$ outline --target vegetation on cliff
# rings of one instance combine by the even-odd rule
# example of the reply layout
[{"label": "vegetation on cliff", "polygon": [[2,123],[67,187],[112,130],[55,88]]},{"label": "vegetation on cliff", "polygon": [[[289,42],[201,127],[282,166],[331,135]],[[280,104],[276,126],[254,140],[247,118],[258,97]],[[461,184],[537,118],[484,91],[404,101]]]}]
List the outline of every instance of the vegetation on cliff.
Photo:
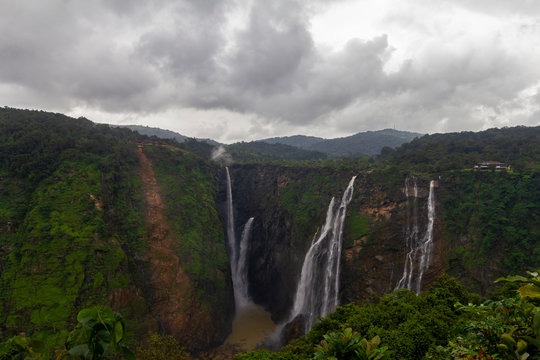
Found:
[{"label": "vegetation on cliff", "polygon": [[[452,250],[448,257],[449,265],[449,272],[463,280],[470,288],[486,293],[489,284],[498,277],[508,274],[519,274],[530,268],[540,267],[540,172],[525,172],[520,173],[466,172],[456,172],[445,173],[440,181],[441,191],[442,219],[444,226],[442,237],[452,244]],[[481,279],[485,279],[482,284]]]},{"label": "vegetation on cliff", "polygon": [[187,271],[191,278],[196,279],[198,296],[205,305],[205,310],[222,309],[223,295],[228,286],[229,264],[224,241],[224,229],[216,206],[219,177],[218,170],[191,153],[175,148],[171,149],[166,147],[145,147],[144,152],[151,159],[167,210],[167,218],[172,227],[177,244],[181,265]]},{"label": "vegetation on cliff", "polygon": [[[280,356],[312,357],[317,345],[321,356],[331,355],[343,337],[355,348],[372,346],[391,358],[418,359],[427,353],[435,360],[465,347],[460,327],[479,330],[498,320],[497,308],[501,306],[513,314],[531,307],[518,299],[497,300],[481,307],[465,305],[479,302],[452,279],[444,278],[418,297],[405,290],[382,296],[376,304],[357,302],[393,290],[402,268],[404,246],[402,232],[407,219],[403,183],[407,175],[418,178],[420,203],[426,199],[429,180],[437,179],[435,232],[439,254],[426,277],[430,284],[443,270],[460,279],[466,288],[488,294],[494,279],[502,275],[523,273],[524,269],[540,267],[540,216],[539,128],[494,129],[484,132],[424,136],[394,151],[386,149],[379,159],[325,159],[326,155],[262,143],[240,147],[235,155],[243,163],[230,166],[238,229],[251,217],[255,217],[248,278],[254,299],[271,310],[275,319],[283,318],[289,309],[304,253],[322,223],[331,197],[340,196],[352,175],[358,175],[345,226],[342,299],[358,303],[344,306],[317,325],[310,334],[284,349]],[[189,336],[183,345],[205,348],[222,340],[230,324],[232,297],[220,204],[225,198],[223,169],[210,162],[212,146],[189,139],[179,145],[172,140],[155,145],[153,140],[124,129],[114,128],[56,114],[2,108],[0,114],[0,341],[21,333],[32,334],[30,341],[41,341],[51,349],[62,346],[75,324],[76,314],[83,308],[105,303],[121,313],[131,331],[125,341],[132,344],[161,327],[171,332],[155,304],[158,292],[153,286],[160,253],[150,249],[161,235],[173,239],[166,244],[178,262],[178,274],[186,275],[186,302],[177,308],[196,310],[188,314],[205,314],[204,319],[181,318],[195,325],[185,329]],[[149,218],[137,142],[150,143],[141,150],[151,163],[158,195],[166,226],[155,228]],[[477,161],[496,160],[511,163],[511,172],[486,172],[470,170]],[[470,350],[495,355],[493,348],[468,346]],[[162,299],[179,289],[162,288],[160,294]],[[527,313],[521,324],[530,320]],[[458,300],[464,307],[453,306]],[[475,321],[476,328],[466,321]]]},{"label": "vegetation on cliff", "polygon": [[[147,280],[153,275],[148,259],[149,230],[145,218],[146,205],[143,196],[137,142],[149,142],[148,138],[127,130],[96,124],[84,119],[74,119],[59,114],[2,108],[0,114],[0,327],[1,340],[23,332],[53,348],[64,342],[80,308],[106,303],[122,313],[131,332],[128,341],[132,344],[160,326],[158,318],[152,312],[154,297]],[[179,244],[176,250],[181,256],[193,286],[195,299],[208,314],[226,314],[225,307],[232,306],[223,233],[215,198],[217,190],[213,169],[195,155],[173,146],[147,150],[161,162],[157,172]],[[227,315],[214,317],[215,328],[207,337],[203,346],[220,341],[225,336]],[[182,181],[183,186],[173,185],[172,178]]]},{"label": "vegetation on cliff", "polygon": [[141,247],[140,235],[144,232],[140,216],[136,211],[141,205],[135,195],[138,184],[131,179],[136,167],[135,153],[128,147],[135,139],[131,132],[93,124],[86,120],[75,120],[62,115],[32,111],[22,111],[4,108],[0,110],[0,192],[2,199],[0,206],[1,249],[0,254],[0,323],[2,335],[7,336],[21,332],[33,333],[46,342],[60,343],[67,334],[63,331],[82,307],[109,302],[109,294],[116,289],[125,288],[130,283],[127,252]]}]

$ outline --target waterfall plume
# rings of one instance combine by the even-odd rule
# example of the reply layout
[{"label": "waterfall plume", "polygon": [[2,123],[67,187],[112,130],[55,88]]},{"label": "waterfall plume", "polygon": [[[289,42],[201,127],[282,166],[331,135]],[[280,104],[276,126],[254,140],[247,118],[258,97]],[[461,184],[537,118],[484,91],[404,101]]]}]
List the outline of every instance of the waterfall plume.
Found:
[{"label": "waterfall plume", "polygon": [[[427,226],[424,234],[421,238],[418,222],[418,189],[416,177],[407,177],[405,181],[404,192],[407,200],[406,211],[405,242],[408,251],[405,258],[403,273],[401,278],[396,285],[396,289],[405,288],[414,291],[418,294],[421,289],[423,276],[432,261],[433,253],[433,230],[435,218],[435,180],[430,181],[429,194],[427,204]],[[412,197],[411,194],[411,185],[412,187]]]},{"label": "waterfall plume", "polygon": [[251,234],[251,230],[254,219],[252,216],[246,223],[242,232],[239,244],[239,251],[237,252],[238,256],[236,260],[236,271],[233,275],[233,280],[235,292],[235,300],[238,307],[245,307],[249,302],[248,285],[247,272],[247,268],[249,245],[249,239]]},{"label": "waterfall plume", "polygon": [[337,307],[339,299],[339,284],[343,229],[347,207],[352,198],[355,176],[350,181],[338,205],[333,197],[328,207],[325,222],[319,234],[315,234],[310,247],[305,256],[297,289],[294,299],[294,303],[287,324],[301,314],[304,318],[304,332],[309,331],[319,316],[326,316]]},{"label": "waterfall plume", "polygon": [[417,284],[416,293],[420,292],[423,276],[426,270],[429,266],[432,260],[433,254],[433,230],[435,218],[435,202],[434,187],[435,181],[431,179],[428,201],[428,222],[426,232],[420,246],[420,254],[419,271]]},{"label": "waterfall plume", "polygon": [[247,272],[247,267],[249,244],[249,239],[254,218],[250,218],[246,223],[242,232],[240,240],[237,239],[234,226],[234,214],[231,183],[229,169],[225,166],[227,178],[227,235],[230,252],[230,261],[235,303],[237,310],[249,304]]}]

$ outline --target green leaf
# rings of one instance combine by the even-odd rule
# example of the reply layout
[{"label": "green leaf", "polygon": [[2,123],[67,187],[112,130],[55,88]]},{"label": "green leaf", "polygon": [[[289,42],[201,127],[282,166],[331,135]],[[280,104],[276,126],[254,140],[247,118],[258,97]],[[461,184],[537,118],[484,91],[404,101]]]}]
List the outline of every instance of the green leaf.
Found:
[{"label": "green leaf", "polygon": [[527,336],[523,336],[522,338],[526,340],[528,343],[533,345],[537,348],[540,349],[540,340],[532,338],[533,337]]},{"label": "green leaf", "polygon": [[531,284],[527,284],[518,289],[519,294],[520,293],[521,297],[531,299],[540,299],[540,287],[536,285]]},{"label": "green leaf", "polygon": [[28,344],[26,338],[22,336],[14,336],[12,339],[13,343],[17,345],[22,348],[26,349]]},{"label": "green leaf", "polygon": [[379,336],[377,335],[369,342],[376,347],[381,343],[381,340]]},{"label": "green leaf", "polygon": [[118,322],[115,323],[114,329],[115,343],[117,343],[117,344],[121,342],[124,336],[124,327],[122,323],[118,321]]},{"label": "green leaf", "polygon": [[86,357],[89,353],[89,349],[87,344],[81,344],[69,349],[68,354],[75,356]]},{"label": "green leaf", "polygon": [[83,324],[87,324],[90,320],[95,320],[97,316],[97,310],[94,306],[93,308],[87,308],[80,311],[77,317],[77,321]]},{"label": "green leaf", "polygon": [[540,335],[540,311],[536,311],[536,312],[533,317],[533,330],[536,336],[539,337]]},{"label": "green leaf", "polygon": [[521,282],[525,283],[529,282],[530,279],[527,278],[519,275],[515,275],[513,276],[509,276],[504,278],[500,278],[494,281],[497,283],[498,282]]}]

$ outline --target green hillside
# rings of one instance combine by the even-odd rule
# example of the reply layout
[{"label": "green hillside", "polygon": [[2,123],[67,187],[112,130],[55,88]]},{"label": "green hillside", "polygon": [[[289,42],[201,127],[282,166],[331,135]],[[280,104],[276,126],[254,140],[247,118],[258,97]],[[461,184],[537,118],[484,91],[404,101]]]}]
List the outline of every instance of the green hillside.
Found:
[{"label": "green hillside", "polygon": [[[0,297],[0,335],[2,340],[22,332],[45,340],[51,348],[62,343],[75,323],[78,310],[95,305],[109,305],[126,317],[131,344],[167,323],[167,314],[154,314],[160,294],[151,284],[160,282],[156,273],[156,255],[152,251],[153,239],[146,208],[137,142],[149,142],[147,138],[129,130],[94,124],[86,119],[73,119],[60,114],[3,108],[0,112]],[[211,316],[216,328],[203,320],[199,321],[208,335],[199,339],[184,339],[184,345],[193,348],[206,347],[223,339],[232,301],[223,231],[215,200],[216,193],[215,170],[199,157],[180,148],[155,146],[145,150],[150,158],[157,162],[155,173],[162,198],[166,205],[165,220],[174,230],[171,252],[188,276],[190,285],[177,290],[189,298],[190,304],[201,308],[205,317]],[[191,312],[195,319],[201,315],[183,307],[176,311]],[[196,336],[197,328],[191,327],[188,332]],[[180,328],[177,334],[179,339],[183,336]],[[186,185],[178,188],[178,181]],[[170,284],[171,291],[178,285]]]},{"label": "green hillside", "polygon": [[[384,148],[380,157],[337,159],[323,153],[281,144],[239,143],[226,147],[236,162],[230,169],[237,234],[249,217],[254,217],[249,268],[250,294],[279,320],[288,315],[305,252],[323,222],[331,197],[339,198],[352,176],[357,176],[344,227],[341,298],[344,306],[316,325],[312,332],[288,345],[280,353],[258,352],[242,355],[238,359],[328,358],[330,342],[339,347],[339,339],[351,339],[351,345],[368,343],[390,359],[472,359],[484,352],[497,359],[514,359],[528,351],[531,360],[540,355],[537,299],[513,297],[516,293],[493,283],[499,276],[520,275],[540,265],[540,127],[516,127],[477,132],[427,135],[394,149]],[[70,330],[75,327],[80,309],[106,304],[126,319],[129,346],[136,347],[153,331],[173,335],[181,345],[194,352],[218,347],[230,331],[235,306],[225,238],[226,185],[223,168],[210,160],[214,146],[190,138],[179,145],[175,140],[156,140],[129,130],[46,112],[0,108],[0,343],[20,333],[44,341],[49,350],[62,348]],[[403,289],[392,293],[402,273],[406,250],[404,229],[410,225],[412,201],[404,191],[404,182],[409,176],[417,183],[418,225],[425,231],[430,183],[435,183],[435,251],[419,296]],[[510,171],[474,171],[473,164],[489,160],[510,163]],[[479,307],[483,299],[469,291],[493,298]],[[288,333],[295,335],[293,323]]]},{"label": "green hillside", "polygon": [[484,161],[496,161],[508,163],[515,169],[523,169],[538,168],[540,161],[540,126],[534,127],[520,127],[492,129],[479,132],[467,132],[440,134],[426,135],[402,146],[394,150],[387,148],[383,149],[381,158],[401,168],[413,168],[428,172],[438,172],[446,170],[472,168],[477,163]]}]

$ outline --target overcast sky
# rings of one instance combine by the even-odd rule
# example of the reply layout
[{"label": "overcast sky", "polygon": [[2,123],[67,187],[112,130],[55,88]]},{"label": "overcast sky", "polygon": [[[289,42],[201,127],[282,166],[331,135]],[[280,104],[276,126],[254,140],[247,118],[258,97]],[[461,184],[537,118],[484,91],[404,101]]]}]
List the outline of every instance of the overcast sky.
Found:
[{"label": "overcast sky", "polygon": [[76,117],[84,116],[96,122],[149,125],[173,130],[189,136],[212,138],[226,143],[276,136],[302,134],[329,137],[347,136],[360,131],[393,128],[427,133],[485,129],[493,127],[540,124],[540,1],[536,0],[298,0],[0,0],[0,105],[60,112]]}]

